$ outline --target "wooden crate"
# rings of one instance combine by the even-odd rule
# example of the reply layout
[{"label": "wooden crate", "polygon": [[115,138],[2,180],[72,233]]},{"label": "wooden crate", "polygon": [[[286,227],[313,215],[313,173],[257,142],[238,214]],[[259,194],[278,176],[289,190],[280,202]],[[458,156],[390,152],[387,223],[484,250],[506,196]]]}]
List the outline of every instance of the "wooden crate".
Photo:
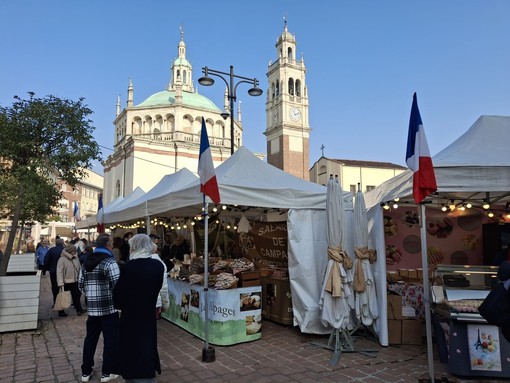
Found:
[{"label": "wooden crate", "polygon": [[258,271],[246,271],[238,274],[240,287],[244,287],[257,286],[261,285],[260,278],[260,272]]}]

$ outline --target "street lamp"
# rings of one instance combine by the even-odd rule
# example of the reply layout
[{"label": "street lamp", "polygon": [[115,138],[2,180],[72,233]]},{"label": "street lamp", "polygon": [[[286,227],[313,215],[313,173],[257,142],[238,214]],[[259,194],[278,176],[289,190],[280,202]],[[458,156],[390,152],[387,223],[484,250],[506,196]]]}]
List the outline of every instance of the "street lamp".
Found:
[{"label": "street lamp", "polygon": [[[231,146],[231,156],[234,152],[234,103],[236,100],[236,90],[238,85],[242,83],[248,83],[254,86],[247,91],[250,96],[259,96],[263,93],[262,89],[258,88],[259,81],[255,78],[250,78],[239,76],[234,74],[234,68],[231,64],[229,73],[219,71],[208,68],[207,66],[201,69],[205,76],[198,79],[199,84],[205,86],[209,86],[213,85],[215,81],[209,75],[220,77],[225,82],[227,89],[229,104],[229,113],[225,112],[221,113],[221,115],[224,119],[228,118],[230,112],[230,124]],[[241,79],[236,83],[234,83],[235,79]],[[224,76],[222,75],[228,76],[229,82]]]}]

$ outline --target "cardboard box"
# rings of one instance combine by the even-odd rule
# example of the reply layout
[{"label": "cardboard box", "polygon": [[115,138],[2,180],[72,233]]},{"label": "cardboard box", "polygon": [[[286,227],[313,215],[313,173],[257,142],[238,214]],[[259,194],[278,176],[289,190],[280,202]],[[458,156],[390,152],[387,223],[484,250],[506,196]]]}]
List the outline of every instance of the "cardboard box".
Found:
[{"label": "cardboard box", "polygon": [[397,320],[392,319],[388,320],[388,340],[389,344],[401,344],[402,340],[402,320]]},{"label": "cardboard box", "polygon": [[403,319],[402,312],[402,296],[394,294],[388,294],[387,297],[387,311],[388,319],[396,319],[398,320]]},{"label": "cardboard box", "polygon": [[402,344],[413,345],[421,345],[423,340],[423,332],[424,328],[423,324],[421,320],[406,319],[401,321],[402,323]]}]

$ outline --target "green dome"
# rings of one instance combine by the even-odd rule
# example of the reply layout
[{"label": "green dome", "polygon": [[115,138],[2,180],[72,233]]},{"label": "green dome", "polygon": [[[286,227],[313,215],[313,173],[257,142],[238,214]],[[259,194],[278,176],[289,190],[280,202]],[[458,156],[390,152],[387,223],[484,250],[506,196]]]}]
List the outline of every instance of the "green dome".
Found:
[{"label": "green dome", "polygon": [[191,65],[185,57],[179,57],[173,61],[173,66],[185,66],[189,68],[193,67]]},{"label": "green dome", "polygon": [[[210,100],[204,96],[196,93],[186,92],[182,91],[182,99],[183,105],[218,112],[222,111]],[[150,96],[144,101],[136,107],[145,107],[164,106],[175,105],[175,91],[163,91],[154,94]]]}]

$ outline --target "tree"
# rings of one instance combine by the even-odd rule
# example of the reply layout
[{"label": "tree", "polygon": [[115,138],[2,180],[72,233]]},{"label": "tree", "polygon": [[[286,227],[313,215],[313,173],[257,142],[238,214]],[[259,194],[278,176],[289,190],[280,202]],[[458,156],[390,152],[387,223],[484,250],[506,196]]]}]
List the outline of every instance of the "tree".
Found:
[{"label": "tree", "polygon": [[100,150],[92,135],[95,128],[88,117],[93,113],[84,103],[84,98],[74,101],[50,95],[43,98],[38,98],[30,91],[28,100],[15,96],[11,107],[0,107],[0,211],[12,219],[12,224],[5,253],[0,266],[0,274],[5,276],[19,222],[27,222],[31,220],[41,220],[50,213],[61,195],[55,181],[58,177],[73,187],[85,174],[85,169],[90,169],[93,160],[100,160]]}]

